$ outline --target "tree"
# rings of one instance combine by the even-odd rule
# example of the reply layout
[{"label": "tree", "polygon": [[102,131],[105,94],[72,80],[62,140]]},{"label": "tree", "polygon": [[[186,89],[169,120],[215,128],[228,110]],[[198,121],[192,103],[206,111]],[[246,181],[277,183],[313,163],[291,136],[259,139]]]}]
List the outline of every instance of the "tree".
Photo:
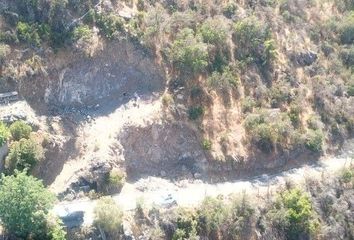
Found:
[{"label": "tree", "polygon": [[118,236],[122,229],[122,220],[123,214],[120,208],[119,208],[111,197],[102,197],[102,198],[98,200],[97,204],[94,211],[95,217],[95,224],[106,233],[113,237],[113,238]]},{"label": "tree", "polygon": [[7,170],[11,173],[16,169],[21,171],[25,169],[30,170],[31,170],[38,161],[42,158],[43,154],[43,149],[36,143],[31,139],[21,139],[20,141],[16,142],[13,143],[10,148],[10,151],[5,161],[5,166]]},{"label": "tree", "polygon": [[1,122],[0,123],[0,147],[6,142],[8,137],[9,137],[9,132],[6,126],[6,125]]},{"label": "tree", "polygon": [[223,20],[224,19],[208,19],[200,26],[199,31],[204,41],[205,42],[210,44],[221,45],[225,45],[226,43],[228,32],[228,27]]},{"label": "tree", "polygon": [[177,36],[176,40],[172,43],[171,54],[172,60],[179,69],[183,71],[189,71],[194,73],[201,72],[208,66],[208,57],[207,44],[203,43],[199,37],[195,35],[193,29],[185,28],[180,31]]},{"label": "tree", "polygon": [[13,123],[12,123],[9,129],[12,137],[15,141],[19,141],[20,139],[24,138],[28,139],[32,131],[32,127],[26,124],[25,122],[21,121],[17,121]]},{"label": "tree", "polygon": [[304,239],[305,236],[309,236],[316,229],[317,223],[314,219],[314,213],[311,201],[308,195],[304,193],[298,189],[292,189],[286,191],[279,195],[279,197],[275,205],[275,209],[270,212],[270,216],[274,226],[279,229],[285,232],[286,239]]},{"label": "tree", "polygon": [[55,196],[45,188],[42,182],[31,176],[27,176],[25,172],[17,172],[16,170],[15,175],[7,176],[2,175],[0,187],[0,217],[3,227],[9,232],[17,236],[25,239],[30,236],[35,236],[35,239],[44,239],[46,219],[49,211],[52,207],[55,199]]}]

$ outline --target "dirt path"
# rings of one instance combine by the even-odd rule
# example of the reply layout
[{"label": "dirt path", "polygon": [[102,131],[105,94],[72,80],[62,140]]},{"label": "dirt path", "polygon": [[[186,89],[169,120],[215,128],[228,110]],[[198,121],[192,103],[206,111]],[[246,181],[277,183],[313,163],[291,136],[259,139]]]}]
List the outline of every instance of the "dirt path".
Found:
[{"label": "dirt path", "polygon": [[[137,201],[143,200],[145,206],[149,206],[156,205],[162,207],[168,207],[173,202],[180,206],[195,206],[201,202],[206,196],[216,196],[221,195],[225,196],[245,192],[249,194],[260,194],[270,192],[275,192],[278,187],[283,185],[289,180],[297,184],[303,184],[309,177],[319,179],[339,171],[350,164],[354,164],[351,159],[354,155],[354,140],[350,140],[344,147],[341,154],[337,157],[328,157],[321,159],[316,165],[307,165],[302,167],[289,170],[278,174],[270,175],[265,174],[251,179],[213,184],[205,183],[199,180],[193,181],[188,181],[172,182],[165,179],[153,177],[144,178],[134,183],[127,183],[123,188],[121,193],[113,196],[113,198],[126,212],[135,209]],[[60,202],[55,206],[54,211],[59,214],[64,211],[84,211],[84,224],[91,224],[93,221],[93,211],[96,201],[87,199],[88,200],[78,200],[70,202]]]}]

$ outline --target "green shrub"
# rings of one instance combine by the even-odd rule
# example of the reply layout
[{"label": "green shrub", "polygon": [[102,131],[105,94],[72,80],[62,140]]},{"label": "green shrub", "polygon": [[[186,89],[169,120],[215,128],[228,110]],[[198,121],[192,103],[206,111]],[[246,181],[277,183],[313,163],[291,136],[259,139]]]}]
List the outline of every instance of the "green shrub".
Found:
[{"label": "green shrub", "polygon": [[74,40],[84,39],[85,40],[90,39],[92,36],[92,32],[91,28],[87,25],[80,25],[73,30],[73,34],[72,35]]},{"label": "green shrub", "polygon": [[106,192],[110,193],[114,193],[119,192],[122,188],[125,182],[125,174],[121,170],[114,168],[108,173],[106,181]]},{"label": "green shrub", "polygon": [[221,19],[208,19],[202,23],[198,30],[202,37],[204,42],[207,43],[217,45],[222,45],[226,44],[226,43],[228,32],[227,26],[225,24]]},{"label": "green shrub", "polygon": [[97,25],[101,31],[103,35],[109,39],[111,39],[120,31],[122,31],[124,26],[124,22],[122,18],[117,15],[111,14],[105,15],[107,14],[96,14],[96,17]]},{"label": "green shrub", "polygon": [[194,239],[198,239],[196,238],[195,238],[197,234],[197,221],[194,212],[182,209],[178,209],[178,214],[176,222],[176,226],[177,228],[173,235],[172,239],[175,240]]},{"label": "green shrub", "polygon": [[7,44],[11,44],[18,43],[18,40],[17,35],[18,34],[14,33],[8,31],[6,32],[0,32],[0,42],[3,42]]},{"label": "green shrub", "polygon": [[348,90],[347,91],[348,95],[354,97],[354,82],[352,85],[351,83],[348,87]]},{"label": "green shrub", "polygon": [[281,83],[274,84],[269,90],[269,96],[271,104],[272,107],[277,108],[287,103],[290,99],[290,93],[289,86],[281,82]]},{"label": "green shrub", "polygon": [[32,127],[26,124],[25,122],[21,121],[17,121],[11,124],[9,129],[13,140],[18,141],[23,138],[28,139],[32,131]]},{"label": "green shrub", "polygon": [[220,90],[225,91],[229,90],[234,87],[237,87],[239,83],[239,79],[237,75],[233,72],[231,71],[230,67],[224,67],[221,73],[214,71],[211,76],[207,78],[208,85],[212,88],[216,90]]},{"label": "green shrub", "polygon": [[38,161],[40,161],[43,156],[43,150],[40,145],[39,145],[32,140],[30,139],[22,139],[19,141],[11,144],[9,153],[5,161],[5,166],[8,172],[11,173],[16,169],[21,171],[27,169],[27,170],[31,170],[35,165]]},{"label": "green shrub", "polygon": [[197,73],[203,71],[208,65],[208,56],[207,45],[201,41],[199,37],[195,35],[193,29],[185,28],[180,31],[177,35],[176,41],[175,39],[170,50],[170,56],[173,62],[180,70],[188,72]]},{"label": "green shrub", "polygon": [[249,97],[247,97],[243,99],[241,105],[242,111],[243,113],[252,112],[254,107],[256,106],[256,103],[253,98]]},{"label": "green shrub", "polygon": [[10,47],[8,45],[4,44],[1,44],[0,42],[0,68],[1,66],[4,62],[7,56],[10,52]]},{"label": "green shrub", "polygon": [[254,114],[249,114],[246,118],[244,124],[245,130],[249,135],[249,139],[259,147],[262,151],[267,152],[271,152],[277,144],[281,145],[284,148],[286,148],[288,143],[293,144],[290,140],[294,130],[291,123],[289,116],[285,113],[280,113],[269,111],[261,111]]},{"label": "green shrub", "polygon": [[231,205],[229,211],[229,216],[226,222],[227,226],[227,229],[223,235],[226,235],[225,239],[249,239],[249,233],[252,228],[252,224],[255,211],[254,207],[252,207],[246,195],[242,193],[242,196],[237,198],[232,199]]},{"label": "green shrub", "polygon": [[233,28],[234,32],[233,38],[235,43],[237,46],[235,57],[243,61],[256,63],[261,65],[270,64],[274,60],[276,51],[275,52],[275,47],[274,40],[272,40],[268,27],[260,22],[254,17],[250,17],[237,22],[236,23]]},{"label": "green shrub", "polygon": [[202,146],[204,150],[211,150],[212,144],[210,140],[206,139],[205,138],[202,142]]},{"label": "green shrub", "polygon": [[6,142],[10,134],[9,135],[9,131],[5,124],[2,122],[0,122],[0,147]]},{"label": "green shrub", "polygon": [[107,234],[113,238],[111,239],[116,239],[122,231],[122,223],[123,213],[121,209],[117,206],[114,200],[110,197],[101,197],[97,202],[96,206],[94,210],[95,219],[94,222],[96,226],[100,228]]},{"label": "green shrub", "polygon": [[238,6],[234,3],[228,3],[225,7],[224,5],[223,12],[224,16],[228,17],[226,18],[230,18],[236,13],[237,7]]},{"label": "green shrub", "polygon": [[199,106],[195,107],[193,107],[189,108],[188,113],[189,119],[191,120],[195,120],[199,118],[204,114],[204,110],[203,107]]},{"label": "green shrub", "polygon": [[225,206],[222,200],[217,199],[209,197],[206,197],[199,208],[197,212],[198,218],[198,227],[200,235],[208,237],[214,239],[220,231],[223,224],[227,218],[228,214],[228,210]]},{"label": "green shrub", "polygon": [[349,14],[340,22],[338,27],[340,36],[340,40],[342,44],[350,44],[354,42],[354,13],[352,12]]},{"label": "green shrub", "polygon": [[351,169],[345,169],[341,174],[340,178],[343,182],[344,183],[348,184],[348,183],[352,182],[352,181],[354,178],[354,171]]},{"label": "green shrub", "polygon": [[300,125],[301,121],[300,116],[302,112],[302,110],[300,106],[296,104],[291,104],[289,113],[288,114],[289,117],[293,125],[293,126],[298,127]]},{"label": "green shrub", "polygon": [[275,204],[274,209],[270,211],[269,215],[274,226],[280,231],[284,231],[286,239],[293,240],[300,239],[311,234],[316,229],[317,223],[314,219],[314,213],[311,202],[309,196],[298,189],[291,189],[293,190],[288,190],[280,194]]},{"label": "green shrub", "polygon": [[37,30],[36,25],[31,25],[25,22],[18,22],[16,29],[19,40],[38,47],[41,43],[41,40]]},{"label": "green shrub", "polygon": [[353,47],[343,49],[341,52],[341,58],[343,63],[348,67],[354,69],[353,67],[354,65],[354,46],[351,46]]},{"label": "green shrub", "polygon": [[324,136],[323,132],[320,130],[309,130],[306,136],[305,145],[308,149],[314,152],[321,152],[323,148]]}]

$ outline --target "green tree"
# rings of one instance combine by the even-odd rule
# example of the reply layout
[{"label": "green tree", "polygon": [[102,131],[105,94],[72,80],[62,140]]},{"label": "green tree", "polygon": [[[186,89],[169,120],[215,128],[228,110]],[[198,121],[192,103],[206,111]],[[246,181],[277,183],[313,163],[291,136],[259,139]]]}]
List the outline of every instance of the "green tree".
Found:
[{"label": "green tree", "polygon": [[43,150],[41,146],[36,143],[31,139],[21,139],[20,141],[16,142],[13,143],[10,148],[10,151],[5,161],[5,166],[7,170],[11,173],[16,169],[21,171],[25,169],[30,170],[34,167],[34,166],[43,156]]},{"label": "green tree", "polygon": [[323,149],[324,135],[322,131],[320,130],[309,130],[306,136],[305,146],[310,150],[314,152],[321,152]]},{"label": "green tree", "polygon": [[226,44],[227,37],[228,33],[228,29],[225,23],[222,19],[208,19],[200,26],[199,31],[204,41],[204,42],[217,45],[222,45]]},{"label": "green tree", "polygon": [[269,29],[265,24],[262,24],[257,18],[252,17],[241,20],[234,25],[234,36],[233,34],[234,41],[237,46],[236,57],[240,60],[248,62],[253,62],[262,65],[270,65],[274,59],[276,55],[275,43],[272,39]]},{"label": "green tree", "polygon": [[46,219],[49,211],[52,207],[55,199],[55,196],[45,188],[42,182],[31,176],[27,176],[25,172],[17,172],[16,170],[15,175],[7,176],[2,175],[0,187],[0,217],[3,227],[9,232],[24,239],[30,236],[34,236],[34,239],[44,239],[44,235]]},{"label": "green tree", "polygon": [[16,121],[10,125],[10,132],[12,137],[15,141],[19,141],[20,139],[24,138],[28,139],[32,131],[32,127],[26,124],[25,122],[21,121]]},{"label": "green tree", "polygon": [[179,32],[175,41],[174,41],[170,50],[172,60],[179,69],[183,71],[190,71],[194,73],[200,72],[204,70],[208,65],[208,57],[207,44],[203,43],[199,37],[195,35],[193,30],[188,28],[184,28]]},{"label": "green tree", "polygon": [[39,45],[40,47],[41,41],[40,36],[39,36],[36,25],[34,24],[31,25],[25,22],[18,22],[16,29],[19,40],[38,47]]},{"label": "green tree", "polygon": [[8,129],[4,123],[0,122],[0,147],[6,142],[9,136],[9,132]]},{"label": "green tree", "polygon": [[286,239],[294,240],[297,239],[303,239],[304,236],[310,236],[314,231],[316,229],[317,223],[314,219],[314,213],[311,202],[309,196],[305,193],[298,189],[292,189],[286,191],[279,195],[278,199],[275,204],[275,208],[270,212],[271,219],[274,226],[278,229],[283,230],[286,236]]},{"label": "green tree", "polygon": [[102,198],[98,200],[97,204],[94,210],[95,218],[95,224],[100,228],[107,234],[108,234],[113,237],[111,238],[117,237],[122,230],[122,220],[123,214],[120,208],[119,208],[111,197],[102,197]]}]

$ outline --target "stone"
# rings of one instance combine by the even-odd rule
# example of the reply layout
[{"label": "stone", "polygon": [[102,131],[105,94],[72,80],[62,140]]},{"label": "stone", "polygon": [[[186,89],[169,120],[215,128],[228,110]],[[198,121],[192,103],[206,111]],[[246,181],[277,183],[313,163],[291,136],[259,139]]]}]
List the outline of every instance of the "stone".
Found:
[{"label": "stone", "polygon": [[199,179],[203,176],[199,173],[194,173],[194,177],[195,179]]},{"label": "stone", "polygon": [[292,56],[292,60],[296,62],[298,65],[303,66],[309,66],[313,64],[317,59],[318,58],[317,54],[311,51],[307,51],[309,52],[305,52],[297,53]]}]

